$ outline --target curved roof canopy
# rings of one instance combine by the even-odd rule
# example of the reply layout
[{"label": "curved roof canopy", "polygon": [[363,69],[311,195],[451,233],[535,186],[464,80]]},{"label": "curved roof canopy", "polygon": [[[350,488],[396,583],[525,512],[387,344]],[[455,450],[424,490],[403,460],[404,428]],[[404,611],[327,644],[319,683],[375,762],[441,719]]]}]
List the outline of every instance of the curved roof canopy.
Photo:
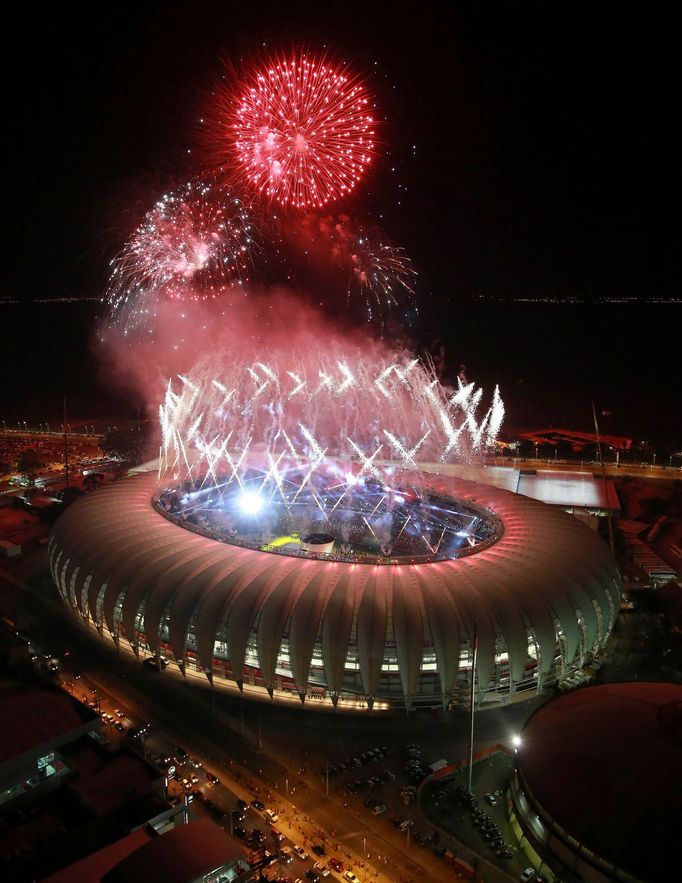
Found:
[{"label": "curved roof canopy", "polygon": [[370,700],[378,694],[385,655],[397,657],[405,702],[416,693],[424,651],[435,653],[443,696],[451,691],[458,672],[461,642],[469,643],[476,621],[479,635],[478,682],[487,686],[502,644],[508,654],[512,680],[521,678],[528,659],[529,635],[536,641],[540,671],[547,673],[554,662],[559,624],[568,660],[578,648],[581,628],[587,647],[604,636],[604,625],[612,621],[621,585],[614,560],[599,537],[579,521],[542,503],[487,485],[457,479],[424,476],[433,489],[492,510],[503,522],[503,535],[494,545],[461,559],[418,564],[372,565],[298,558],[221,543],[178,526],[159,514],[151,504],[156,477],[144,474],[118,482],[75,503],[56,523],[49,548],[53,574],[73,605],[115,634],[114,609],[123,591],[122,620],[126,635],[133,636],[139,608],[144,601],[144,629],[150,649],[156,650],[164,614],[170,614],[169,641],[176,659],[184,659],[187,634],[193,616],[198,660],[204,669],[211,671],[217,630],[223,624],[232,672],[243,671],[249,635],[256,631],[259,667],[267,687],[273,689],[276,664],[283,638],[287,638],[291,671],[297,689],[305,691],[316,644],[320,648],[326,684],[333,697],[340,692],[349,646],[356,650],[363,687]]}]

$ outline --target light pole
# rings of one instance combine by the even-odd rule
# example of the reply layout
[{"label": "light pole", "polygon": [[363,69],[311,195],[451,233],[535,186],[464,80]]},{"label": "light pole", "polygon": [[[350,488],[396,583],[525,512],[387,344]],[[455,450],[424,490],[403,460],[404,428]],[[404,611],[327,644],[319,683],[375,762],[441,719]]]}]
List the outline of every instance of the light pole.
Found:
[{"label": "light pole", "polygon": [[475,686],[478,649],[477,621],[474,619],[473,640],[472,677],[471,684],[470,711],[470,730],[468,778],[468,792],[472,791],[473,747],[474,743],[475,692]]},{"label": "light pole", "polygon": [[289,783],[288,778],[285,778],[285,789],[287,797],[288,797],[289,793]]}]

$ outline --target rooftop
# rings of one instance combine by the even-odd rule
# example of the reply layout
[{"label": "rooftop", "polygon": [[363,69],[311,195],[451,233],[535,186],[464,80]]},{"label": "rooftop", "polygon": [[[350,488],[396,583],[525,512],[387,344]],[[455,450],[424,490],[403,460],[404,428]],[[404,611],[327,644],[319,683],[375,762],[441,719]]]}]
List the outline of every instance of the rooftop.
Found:
[{"label": "rooftop", "polygon": [[569,693],[539,708],[526,723],[518,755],[520,771],[532,796],[555,822],[598,856],[642,879],[669,879],[669,869],[677,864],[677,836],[682,827],[682,803],[679,796],[682,779],[682,685],[639,682],[592,687]]},{"label": "rooftop", "polygon": [[60,738],[81,727],[88,721],[98,719],[92,712],[70,696],[60,690],[43,687],[37,687],[22,693],[6,692],[0,695],[0,764]]},{"label": "rooftop", "polygon": [[240,847],[232,840],[211,820],[205,818],[187,825],[181,825],[149,842],[125,858],[102,878],[103,883],[146,883],[150,880],[162,880],[166,883],[188,883],[215,869],[239,859],[244,860],[244,854]]}]

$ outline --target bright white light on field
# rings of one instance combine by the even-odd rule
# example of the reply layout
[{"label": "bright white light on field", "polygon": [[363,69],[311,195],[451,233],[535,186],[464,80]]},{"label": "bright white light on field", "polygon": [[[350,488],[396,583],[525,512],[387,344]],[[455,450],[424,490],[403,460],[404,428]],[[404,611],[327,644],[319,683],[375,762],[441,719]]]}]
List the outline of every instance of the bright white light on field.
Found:
[{"label": "bright white light on field", "polygon": [[512,737],[512,744],[515,749],[519,749],[518,748],[521,744],[521,738],[517,735],[516,735]]},{"label": "bright white light on field", "polygon": [[255,515],[260,511],[263,505],[263,499],[258,493],[251,491],[243,491],[237,499],[237,504],[243,513],[249,515]]}]

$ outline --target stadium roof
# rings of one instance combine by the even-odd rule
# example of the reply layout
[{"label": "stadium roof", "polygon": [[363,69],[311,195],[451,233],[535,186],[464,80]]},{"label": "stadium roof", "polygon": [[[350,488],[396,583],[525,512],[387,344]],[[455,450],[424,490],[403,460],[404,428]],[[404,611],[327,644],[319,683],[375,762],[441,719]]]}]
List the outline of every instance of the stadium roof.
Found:
[{"label": "stadium roof", "polygon": [[232,671],[242,675],[250,636],[255,633],[258,667],[267,688],[274,686],[279,649],[286,634],[291,674],[298,690],[305,690],[316,645],[319,649],[327,690],[341,692],[349,647],[354,648],[366,696],[379,696],[386,646],[397,659],[405,702],[416,694],[426,644],[435,655],[443,694],[450,694],[459,673],[461,642],[471,638],[475,621],[479,629],[478,682],[487,686],[494,671],[500,640],[506,646],[512,680],[522,680],[528,660],[529,628],[539,649],[539,671],[548,672],[554,663],[557,644],[556,621],[560,621],[566,658],[572,660],[582,641],[590,648],[604,639],[618,603],[620,584],[616,565],[605,544],[578,520],[533,500],[485,485],[449,478],[430,477],[429,488],[492,510],[503,521],[503,535],[492,546],[463,558],[416,565],[371,565],[292,557],[218,542],[172,523],[151,506],[155,476],[138,476],[112,484],[74,504],[56,523],[50,543],[50,568],[67,602],[116,635],[119,619],[125,635],[135,636],[138,613],[144,611],[142,624],[151,652],[157,651],[162,618],[168,616],[168,640],[176,660],[184,660],[188,631],[192,623],[198,662],[204,671],[211,672],[218,628],[224,629]]},{"label": "stadium roof", "polygon": [[603,859],[643,880],[670,879],[670,869],[679,865],[677,842],[682,825],[682,685],[638,682],[591,687],[569,693],[541,707],[530,717],[523,731],[518,757],[524,788],[548,815],[581,844]]}]

